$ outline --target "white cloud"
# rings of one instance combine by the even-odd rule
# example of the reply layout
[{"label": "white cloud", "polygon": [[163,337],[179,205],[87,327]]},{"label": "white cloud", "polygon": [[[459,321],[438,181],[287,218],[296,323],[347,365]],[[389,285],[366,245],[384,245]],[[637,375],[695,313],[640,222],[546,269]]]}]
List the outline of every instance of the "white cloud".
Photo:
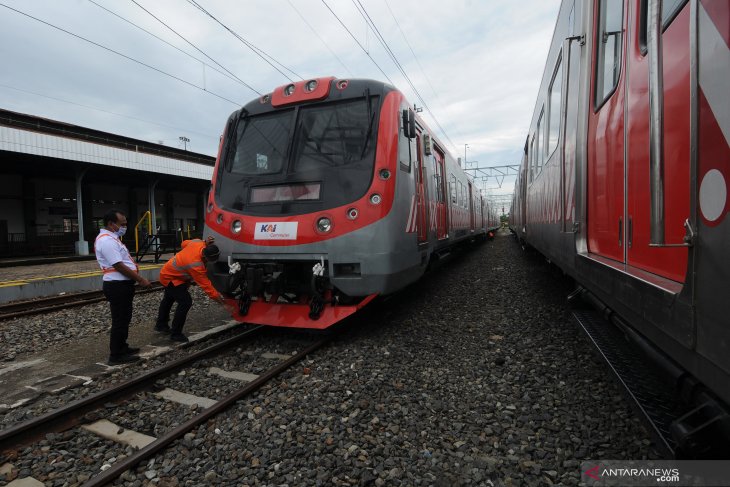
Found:
[{"label": "white cloud", "polygon": [[[456,146],[454,156],[463,156],[463,143],[469,143],[468,159],[486,163],[518,163],[533,108],[560,0],[420,1],[360,0],[442,127]],[[192,149],[215,156],[220,131],[235,105],[0,6],[0,51],[6,67],[0,73],[0,107],[151,141],[164,140],[167,145],[177,145],[179,135],[190,138]],[[320,0],[276,0],[252,2],[197,0],[204,8],[249,41],[304,78],[329,75],[386,79]],[[112,15],[87,0],[58,2],[51,0],[5,0],[9,6],[73,32],[238,103],[246,103],[258,95],[218,73]],[[264,94],[289,80],[190,3],[170,0],[136,0],[241,79]],[[356,8],[354,2],[325,0],[377,63],[411,101],[421,105]],[[130,1],[93,0],[200,59],[205,57]],[[7,88],[20,89],[100,109],[95,110]],[[422,112],[431,128],[439,132],[430,114]],[[400,27],[418,58],[418,63],[403,38]],[[298,10],[319,36],[312,32],[292,6]],[[294,80],[296,76],[279,67]]]}]

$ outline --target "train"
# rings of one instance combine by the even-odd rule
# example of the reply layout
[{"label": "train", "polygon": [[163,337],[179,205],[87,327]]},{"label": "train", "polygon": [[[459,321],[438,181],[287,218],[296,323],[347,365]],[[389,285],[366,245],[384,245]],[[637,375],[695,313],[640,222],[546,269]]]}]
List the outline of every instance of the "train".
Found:
[{"label": "train", "polygon": [[730,105],[727,87],[730,76],[730,2],[707,0],[562,0],[521,160],[509,217],[510,230],[524,246],[533,248],[575,280],[577,301],[592,303],[591,311],[576,310],[576,317],[649,419],[663,449],[678,458],[730,458],[730,223],[727,185],[730,174]]},{"label": "train", "polygon": [[243,106],[229,117],[223,132],[206,207],[205,237],[213,236],[222,253],[219,262],[208,267],[208,274],[215,287],[223,294],[234,318],[241,322],[293,328],[325,329],[348,317],[379,296],[390,295],[417,281],[431,264],[464,243],[485,240],[499,225],[495,206],[478,190],[468,175],[401,92],[389,84],[369,79],[341,79],[329,76],[285,84]]}]

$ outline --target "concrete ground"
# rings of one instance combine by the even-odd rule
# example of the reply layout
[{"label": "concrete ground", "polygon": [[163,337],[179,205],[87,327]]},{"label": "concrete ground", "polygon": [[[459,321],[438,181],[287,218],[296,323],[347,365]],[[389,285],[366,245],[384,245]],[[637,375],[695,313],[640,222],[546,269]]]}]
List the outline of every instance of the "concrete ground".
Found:
[{"label": "concrete ground", "polygon": [[[109,353],[109,334],[95,334],[41,353],[32,353],[17,357],[14,361],[0,364],[0,409],[17,406],[46,393],[53,393],[68,387],[80,385],[114,369],[106,364]],[[197,309],[193,308],[188,316],[184,330],[192,343],[212,333],[237,325],[231,319],[223,307],[216,306]],[[130,328],[128,343],[141,348],[140,355],[143,359],[162,354],[180,345],[171,341],[164,335],[154,332],[149,325],[142,326],[138,325]]]}]

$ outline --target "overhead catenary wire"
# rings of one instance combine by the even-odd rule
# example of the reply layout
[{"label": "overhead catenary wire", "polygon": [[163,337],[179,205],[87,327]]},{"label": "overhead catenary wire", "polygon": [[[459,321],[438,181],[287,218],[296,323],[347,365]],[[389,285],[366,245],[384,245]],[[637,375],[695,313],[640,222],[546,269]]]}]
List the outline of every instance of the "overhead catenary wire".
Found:
[{"label": "overhead catenary wire", "polygon": [[377,63],[372,57],[368,51],[358,40],[347,27],[344,23],[330,7],[325,0],[321,0],[322,2],[348,33],[363,51],[371,60],[383,75],[390,83],[391,85],[395,85],[391,79],[387,75],[384,71]]},{"label": "overhead catenary wire", "polygon": [[423,106],[431,116],[440,130],[451,145],[456,151],[456,146],[451,140],[445,130],[441,125],[418,90],[393,52],[385,39],[382,35],[360,0],[351,0],[360,14],[376,35],[376,37],[388,54],[413,91],[416,96],[421,102]]},{"label": "overhead catenary wire", "polygon": [[103,45],[50,23],[2,3],[0,3],[1,6],[45,25],[100,48],[112,53],[164,75],[197,89],[210,94],[216,97],[240,107],[241,103],[231,100],[221,95],[206,89],[191,82],[167,72],[127,55]]},{"label": "overhead catenary wire", "polygon": [[243,82],[226,72],[212,65],[207,63],[203,60],[196,57],[184,50],[153,33],[119,14],[107,8],[93,0],[88,0],[88,1],[112,15],[140,30],[153,37],[163,43],[213,70],[233,81],[246,86]]},{"label": "overhead catenary wire", "polygon": [[401,35],[404,41],[408,47],[416,62],[424,78],[431,89],[437,101],[441,103],[438,96],[437,92],[430,81],[430,80],[419,60],[405,33],[401,27],[400,24],[392,10],[389,4],[388,0],[383,0]]},{"label": "overhead catenary wire", "polygon": [[273,64],[272,61],[291,73],[300,79],[304,79],[291,69],[286,66],[267,53],[250,42],[234,31],[209,12],[194,0],[186,0],[187,2],[195,7],[208,16],[235,37],[276,70],[290,81],[294,82],[290,77]]},{"label": "overhead catenary wire", "polygon": [[292,0],[287,0],[290,6],[298,15],[302,20],[329,51],[337,60],[343,67],[348,74],[352,77],[353,75],[347,66],[340,58],[330,47],[328,43],[324,41],[317,31],[311,25],[306,19],[303,15],[295,6],[291,1]]},{"label": "overhead catenary wire", "polygon": [[263,94],[247,83],[242,80],[237,76],[214,59],[174,29],[141,5],[135,0],[130,0],[141,9],[160,23],[184,41],[228,73],[245,86],[260,96]]},{"label": "overhead catenary wire", "polygon": [[76,102],[71,101],[16,87],[0,83],[0,87],[53,100],[72,105],[109,114],[163,127],[200,135],[217,140],[219,136],[196,131],[189,129],[153,121],[133,116],[107,110]]}]

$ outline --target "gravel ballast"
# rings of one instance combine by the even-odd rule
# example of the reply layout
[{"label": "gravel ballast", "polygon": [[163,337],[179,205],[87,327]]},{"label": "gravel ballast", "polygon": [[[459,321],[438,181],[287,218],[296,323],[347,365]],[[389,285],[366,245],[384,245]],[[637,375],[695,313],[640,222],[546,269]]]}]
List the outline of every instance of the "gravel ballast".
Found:
[{"label": "gravel ballast", "polygon": [[[114,485],[193,485],[377,485],[578,485],[582,460],[657,458],[640,421],[570,315],[565,298],[571,290],[569,281],[537,254],[526,253],[505,232],[493,240],[455,258],[400,295],[364,311],[344,335],[233,408],[190,433],[160,455],[119,479]],[[226,393],[231,382],[206,373],[194,373],[201,391]],[[69,441],[64,447],[71,459],[82,456]],[[156,398],[150,398],[150,411],[161,410]],[[249,362],[226,359],[234,367]],[[61,485],[74,485],[68,476]],[[126,428],[134,425],[120,417]]]}]

